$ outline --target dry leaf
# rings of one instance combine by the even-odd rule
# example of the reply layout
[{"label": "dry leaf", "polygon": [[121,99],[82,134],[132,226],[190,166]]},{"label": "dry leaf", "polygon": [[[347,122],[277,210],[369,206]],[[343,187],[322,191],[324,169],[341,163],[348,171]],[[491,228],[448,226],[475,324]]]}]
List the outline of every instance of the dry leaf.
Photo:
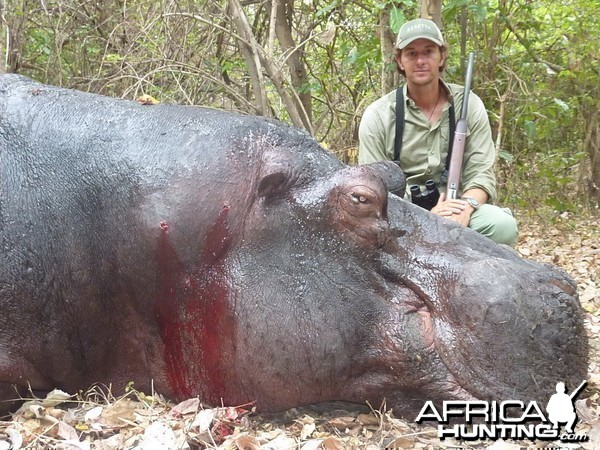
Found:
[{"label": "dry leaf", "polygon": [[334,437],[330,437],[326,439],[321,443],[321,447],[325,450],[345,450],[345,446],[343,442],[339,439]]},{"label": "dry leaf", "polygon": [[410,449],[414,448],[415,444],[415,440],[407,437],[400,437],[386,445],[386,449]]},{"label": "dry leaf", "polygon": [[328,421],[327,424],[339,430],[343,430],[354,427],[358,424],[356,418],[352,417],[338,417]]},{"label": "dry leaf", "polygon": [[312,435],[316,428],[314,423],[307,423],[303,425],[300,435],[300,440],[305,440]]},{"label": "dry leaf", "polygon": [[180,417],[191,413],[195,413],[199,410],[200,402],[198,398],[193,398],[184,401],[178,404],[172,408],[169,414],[176,417]]},{"label": "dry leaf", "polygon": [[301,448],[301,450],[316,450],[322,448],[321,444],[323,441],[323,439],[311,439],[303,444]]},{"label": "dry leaf", "polygon": [[103,406],[96,406],[91,409],[85,413],[84,420],[86,422],[92,422],[98,419],[101,415],[103,410]]},{"label": "dry leaf", "polygon": [[142,437],[142,442],[138,449],[139,450],[160,450],[162,449],[167,450],[176,448],[176,438],[172,429],[165,423],[161,421],[155,421],[146,428]]},{"label": "dry leaf", "polygon": [[70,440],[79,441],[79,435],[75,429],[64,421],[60,421],[58,424],[57,436],[61,438],[66,440]]},{"label": "dry leaf", "polygon": [[111,427],[122,427],[127,425],[127,422],[131,422],[135,420],[135,411],[140,407],[140,403],[131,401],[128,399],[120,399],[114,403],[105,407],[102,412],[100,422],[105,425]]},{"label": "dry leaf", "polygon": [[21,434],[16,428],[11,426],[6,429],[6,433],[7,433],[10,440],[10,444],[8,448],[12,450],[18,450],[22,447],[23,443],[23,438]]},{"label": "dry leaf", "polygon": [[41,401],[41,405],[47,408],[56,406],[71,398],[71,395],[62,391],[58,389],[55,389],[47,394],[45,398]]},{"label": "dry leaf", "polygon": [[189,428],[197,428],[199,433],[205,432],[209,430],[215,416],[215,413],[213,409],[206,409],[198,412],[191,424]]},{"label": "dry leaf", "polygon": [[590,423],[597,419],[598,415],[595,410],[595,408],[590,404],[592,403],[587,401],[590,399],[581,399],[575,401],[575,405],[577,416],[580,422],[586,423]]},{"label": "dry leaf", "polygon": [[380,424],[380,418],[379,418],[372,414],[359,414],[357,418],[358,422],[364,426],[376,427],[379,428]]},{"label": "dry leaf", "polygon": [[281,434],[271,441],[261,447],[262,450],[287,450],[296,448],[297,446],[296,440]]},{"label": "dry leaf", "polygon": [[260,443],[256,438],[247,435],[243,435],[235,439],[235,443],[239,450],[259,450],[261,447]]}]

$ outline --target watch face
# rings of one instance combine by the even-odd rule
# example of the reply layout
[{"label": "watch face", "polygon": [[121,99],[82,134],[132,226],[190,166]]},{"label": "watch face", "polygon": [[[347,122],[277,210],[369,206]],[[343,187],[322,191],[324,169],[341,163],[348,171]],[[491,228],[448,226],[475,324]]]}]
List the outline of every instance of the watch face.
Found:
[{"label": "watch face", "polygon": [[462,198],[466,201],[474,208],[477,209],[479,205],[479,203],[476,199],[467,197],[464,197],[466,198]]}]

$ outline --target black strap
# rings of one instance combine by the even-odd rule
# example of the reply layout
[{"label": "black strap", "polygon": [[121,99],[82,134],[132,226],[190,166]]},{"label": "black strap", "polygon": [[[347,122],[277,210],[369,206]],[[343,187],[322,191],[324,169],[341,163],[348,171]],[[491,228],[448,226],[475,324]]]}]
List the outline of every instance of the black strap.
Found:
[{"label": "black strap", "polygon": [[[405,105],[403,93],[403,85],[396,90],[396,118],[394,150],[394,161],[400,166],[400,155],[402,147],[402,141],[404,126],[404,111]],[[453,146],[453,142],[456,125],[454,103],[452,100],[449,110],[449,129],[450,133],[449,138],[448,152],[445,167],[448,171],[451,158]]]},{"label": "black strap", "polygon": [[448,151],[445,168],[448,172],[451,159],[453,148],[453,143],[456,125],[454,103],[452,99],[449,111],[449,142]]},{"label": "black strap", "polygon": [[402,143],[404,124],[404,106],[403,85],[396,89],[396,113],[394,153],[394,161],[400,166],[400,154],[402,147]]}]

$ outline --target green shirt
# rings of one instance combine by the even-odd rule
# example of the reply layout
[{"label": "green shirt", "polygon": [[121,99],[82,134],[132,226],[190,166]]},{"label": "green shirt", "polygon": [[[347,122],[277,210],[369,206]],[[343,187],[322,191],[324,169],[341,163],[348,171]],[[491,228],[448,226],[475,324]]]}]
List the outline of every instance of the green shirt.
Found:
[{"label": "green shirt", "polygon": [[[403,143],[400,156],[400,164],[407,178],[407,189],[413,185],[424,185],[427,180],[431,179],[435,180],[442,193],[446,190],[445,182],[440,182],[444,171],[450,136],[449,123],[449,101],[445,105],[440,119],[434,124],[430,124],[428,119],[408,96],[406,84],[404,88],[405,108],[405,121],[403,135]],[[491,202],[496,196],[496,183],[493,167],[495,160],[495,150],[486,109],[481,99],[471,91],[469,98],[467,121],[468,127],[460,187],[460,193],[472,188],[480,188],[487,192]],[[358,161],[360,165],[383,160],[394,160],[396,94],[395,90],[369,105],[363,115],[359,129],[359,148]],[[456,120],[460,117],[462,106],[463,86],[441,82],[454,101]]]}]

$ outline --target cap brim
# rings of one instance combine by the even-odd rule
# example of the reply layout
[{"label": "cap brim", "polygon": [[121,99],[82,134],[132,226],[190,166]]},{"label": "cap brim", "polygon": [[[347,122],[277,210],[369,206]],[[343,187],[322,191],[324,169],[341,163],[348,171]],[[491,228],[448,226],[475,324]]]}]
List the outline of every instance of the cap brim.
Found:
[{"label": "cap brim", "polygon": [[434,39],[430,37],[418,36],[414,36],[416,37],[412,37],[405,40],[399,45],[398,44],[396,48],[401,49],[403,49],[410,44],[415,41],[419,39],[425,39],[430,41],[439,46],[443,46],[443,42],[440,41],[436,39]]}]

